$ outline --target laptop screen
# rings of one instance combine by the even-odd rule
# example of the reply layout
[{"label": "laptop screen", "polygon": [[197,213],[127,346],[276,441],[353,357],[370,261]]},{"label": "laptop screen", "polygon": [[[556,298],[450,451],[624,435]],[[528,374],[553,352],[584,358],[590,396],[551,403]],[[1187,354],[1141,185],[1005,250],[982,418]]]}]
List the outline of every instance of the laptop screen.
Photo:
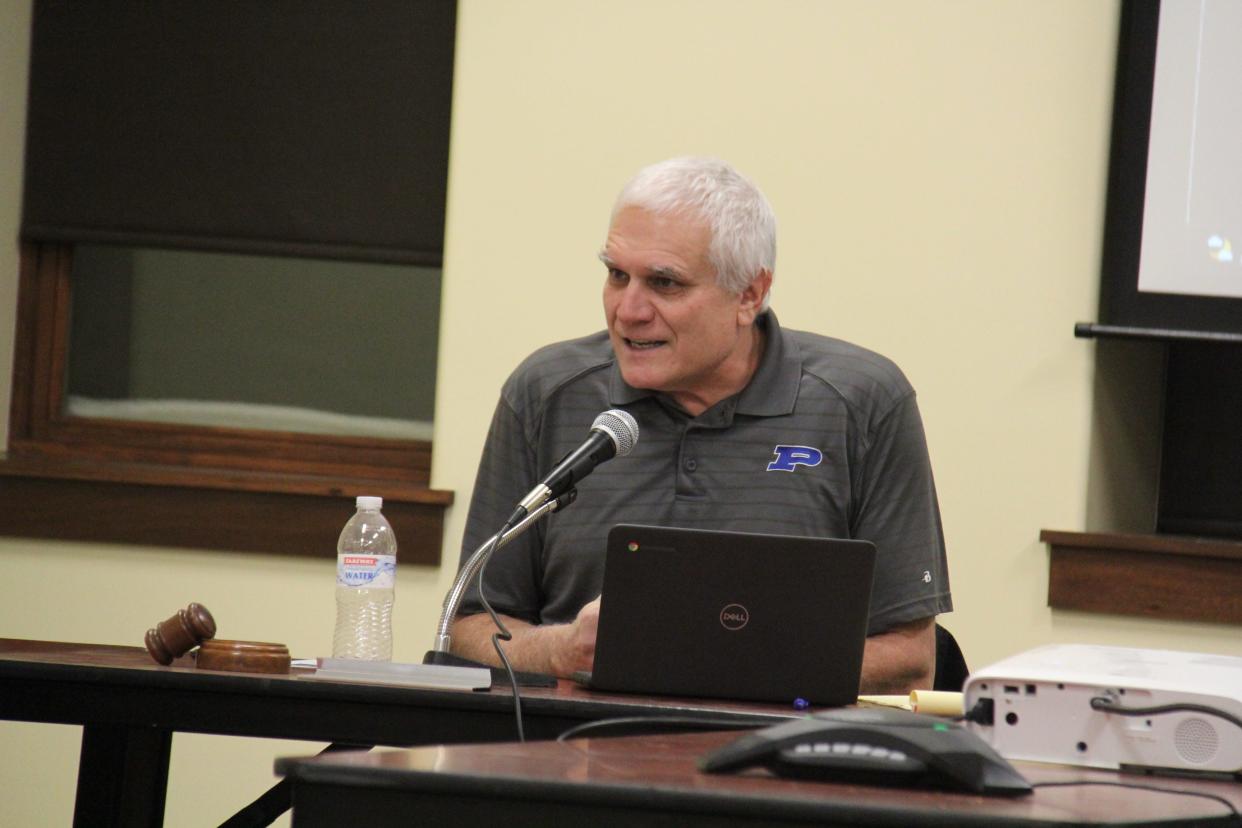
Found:
[{"label": "laptop screen", "polygon": [[845,705],[857,700],[876,552],[872,543],[864,541],[619,524],[609,533],[594,666],[589,683],[594,688],[662,695],[695,696],[788,703],[800,699],[823,705]]}]

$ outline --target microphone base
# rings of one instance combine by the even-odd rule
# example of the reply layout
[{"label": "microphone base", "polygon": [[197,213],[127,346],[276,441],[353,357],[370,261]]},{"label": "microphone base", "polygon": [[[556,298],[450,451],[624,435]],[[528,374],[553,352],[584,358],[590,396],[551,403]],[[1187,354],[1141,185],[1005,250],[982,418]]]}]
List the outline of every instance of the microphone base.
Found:
[{"label": "microphone base", "polygon": [[[507,671],[503,668],[484,664],[446,652],[437,650],[429,650],[424,657],[423,664],[429,664],[485,668],[491,670],[493,685],[506,686],[510,683]],[[557,687],[558,680],[555,676],[539,673],[515,671],[514,675],[519,686],[526,687]]]}]

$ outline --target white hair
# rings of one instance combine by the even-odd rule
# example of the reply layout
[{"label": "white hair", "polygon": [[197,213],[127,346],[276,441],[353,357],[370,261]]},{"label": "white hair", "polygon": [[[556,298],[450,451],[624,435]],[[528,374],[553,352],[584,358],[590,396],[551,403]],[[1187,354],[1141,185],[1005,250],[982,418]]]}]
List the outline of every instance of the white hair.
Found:
[{"label": "white hair", "polygon": [[[728,291],[740,294],[762,270],[774,271],[776,247],[776,220],[770,205],[758,187],[723,160],[704,157],[677,157],[648,166],[639,171],[623,188],[613,208],[612,219],[625,207],[638,207],[658,214],[685,213],[706,222],[712,234],[707,258],[716,271],[718,285]],[[764,294],[762,308],[767,309],[769,296]]]}]

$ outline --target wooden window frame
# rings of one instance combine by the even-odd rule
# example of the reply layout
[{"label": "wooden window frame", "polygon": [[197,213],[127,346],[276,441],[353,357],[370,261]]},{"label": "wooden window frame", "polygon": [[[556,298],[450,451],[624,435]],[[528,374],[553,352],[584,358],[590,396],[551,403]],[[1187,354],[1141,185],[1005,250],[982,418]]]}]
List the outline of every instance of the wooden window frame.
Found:
[{"label": "wooden window frame", "polygon": [[336,534],[352,512],[354,494],[384,496],[386,514],[395,527],[402,562],[439,565],[444,511],[452,502],[454,493],[429,489],[431,442],[354,437],[73,417],[63,414],[72,294],[72,246],[28,241],[22,242],[8,455],[0,464],[0,535],[312,555],[334,555]]}]

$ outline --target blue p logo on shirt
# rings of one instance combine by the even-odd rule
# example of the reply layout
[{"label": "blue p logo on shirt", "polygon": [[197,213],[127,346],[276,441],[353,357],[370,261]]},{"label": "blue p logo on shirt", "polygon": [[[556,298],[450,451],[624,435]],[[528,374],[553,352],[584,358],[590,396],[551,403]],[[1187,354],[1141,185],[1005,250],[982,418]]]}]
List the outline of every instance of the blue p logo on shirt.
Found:
[{"label": "blue p logo on shirt", "polygon": [[816,448],[805,446],[778,445],[774,449],[775,458],[768,464],[767,471],[777,471],[794,472],[797,466],[804,466],[811,467],[819,465],[823,458],[823,453]]}]

